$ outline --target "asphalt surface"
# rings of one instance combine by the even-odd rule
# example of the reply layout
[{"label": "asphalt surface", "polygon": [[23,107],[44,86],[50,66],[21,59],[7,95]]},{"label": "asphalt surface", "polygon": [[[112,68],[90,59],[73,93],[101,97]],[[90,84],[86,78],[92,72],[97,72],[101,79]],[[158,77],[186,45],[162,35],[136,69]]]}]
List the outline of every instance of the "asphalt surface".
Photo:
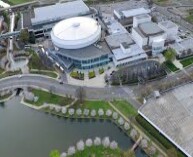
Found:
[{"label": "asphalt surface", "polygon": [[[79,87],[77,86],[66,84],[60,84],[59,81],[45,76],[30,74],[23,74],[21,78],[17,75],[5,78],[0,80],[0,88],[1,90],[6,89],[13,89],[27,87],[37,87],[45,89],[57,94],[63,95],[67,94],[73,96],[71,97],[76,97],[76,92]],[[132,92],[128,92],[128,88],[126,91],[124,88],[120,87],[104,87],[106,88],[83,87],[84,89],[85,95],[85,99],[94,100],[106,100],[121,99],[125,99],[131,102],[134,106],[134,107],[138,109],[141,105],[132,98],[132,94],[129,94]]]}]

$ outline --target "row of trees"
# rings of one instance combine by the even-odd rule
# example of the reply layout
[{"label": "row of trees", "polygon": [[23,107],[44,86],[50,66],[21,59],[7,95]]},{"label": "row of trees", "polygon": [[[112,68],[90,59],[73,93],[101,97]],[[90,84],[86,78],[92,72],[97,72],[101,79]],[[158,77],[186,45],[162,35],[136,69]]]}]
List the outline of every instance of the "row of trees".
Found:
[{"label": "row of trees", "polygon": [[67,151],[60,154],[58,150],[54,150],[50,153],[50,157],[65,157],[74,155],[76,152],[77,151],[84,151],[86,148],[94,146],[98,146],[102,145],[105,148],[109,148],[113,150],[118,148],[118,143],[116,141],[112,141],[112,143],[109,138],[110,137],[105,137],[102,139],[98,137],[97,136],[94,140],[90,139],[90,138],[85,141],[81,140],[78,142],[77,142],[76,146],[70,146]]},{"label": "row of trees", "polygon": [[128,84],[140,82],[142,81],[142,82],[157,78],[158,77],[166,75],[166,73],[164,67],[157,62],[155,61],[146,61],[137,65],[137,66],[135,65],[127,67],[125,67],[115,72],[111,77],[112,84],[116,85],[123,84]]},{"label": "row of trees", "polygon": [[28,29],[22,29],[20,32],[19,38],[21,42],[25,43],[26,45],[28,42],[34,44],[35,42],[35,36],[33,32],[29,32]]}]

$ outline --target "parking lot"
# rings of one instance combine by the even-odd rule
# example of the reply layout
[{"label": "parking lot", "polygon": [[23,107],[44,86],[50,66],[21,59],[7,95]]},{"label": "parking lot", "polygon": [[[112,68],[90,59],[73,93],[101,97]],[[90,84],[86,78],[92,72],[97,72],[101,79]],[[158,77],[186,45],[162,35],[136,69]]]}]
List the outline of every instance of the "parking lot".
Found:
[{"label": "parking lot", "polygon": [[135,83],[139,81],[140,83],[144,83],[149,80],[152,79],[158,78],[162,76],[166,75],[166,73],[162,66],[159,63],[159,62],[152,60],[147,60],[149,61],[144,61],[137,64],[132,65],[127,67],[125,67],[117,71],[112,75],[111,79],[113,83],[118,84],[120,81],[124,84]]},{"label": "parking lot", "polygon": [[112,14],[115,9],[118,10],[124,10],[138,8],[142,7],[147,8],[148,8],[148,6],[146,0],[137,1],[135,0],[127,0],[129,1],[125,1],[112,3],[103,4],[91,5],[92,6],[97,9],[98,9],[103,13],[108,14]]}]

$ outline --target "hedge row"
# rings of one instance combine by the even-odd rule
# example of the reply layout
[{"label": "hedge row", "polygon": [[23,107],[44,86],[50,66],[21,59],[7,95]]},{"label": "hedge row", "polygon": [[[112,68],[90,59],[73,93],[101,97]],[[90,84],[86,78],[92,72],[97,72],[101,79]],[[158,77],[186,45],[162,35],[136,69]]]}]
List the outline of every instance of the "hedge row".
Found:
[{"label": "hedge row", "polygon": [[138,115],[137,117],[136,115],[136,120],[147,132],[161,143],[166,149],[170,149],[175,147],[176,151],[177,151],[178,157],[185,157],[185,155],[179,150],[166,138],[160,133],[159,132],[158,130],[153,127],[150,123],[145,120],[142,116]]}]

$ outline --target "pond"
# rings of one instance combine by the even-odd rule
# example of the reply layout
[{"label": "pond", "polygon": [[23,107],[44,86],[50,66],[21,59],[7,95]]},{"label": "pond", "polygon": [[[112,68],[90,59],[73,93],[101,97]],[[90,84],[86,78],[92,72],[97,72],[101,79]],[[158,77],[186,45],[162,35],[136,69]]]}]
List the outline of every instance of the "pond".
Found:
[{"label": "pond", "polygon": [[[34,110],[25,106],[20,103],[21,97],[16,97],[3,104],[5,105],[0,105],[0,148],[1,156],[4,157],[48,157],[51,150],[56,149],[61,151],[66,151],[69,146],[74,145],[81,139],[93,138],[97,136],[102,137],[109,136],[111,140],[116,140],[121,148],[125,150],[132,146],[133,143],[131,139],[126,135],[113,123],[109,121],[79,120],[66,119],[55,116],[39,111]],[[136,151],[137,157],[146,157],[139,147]]]}]

